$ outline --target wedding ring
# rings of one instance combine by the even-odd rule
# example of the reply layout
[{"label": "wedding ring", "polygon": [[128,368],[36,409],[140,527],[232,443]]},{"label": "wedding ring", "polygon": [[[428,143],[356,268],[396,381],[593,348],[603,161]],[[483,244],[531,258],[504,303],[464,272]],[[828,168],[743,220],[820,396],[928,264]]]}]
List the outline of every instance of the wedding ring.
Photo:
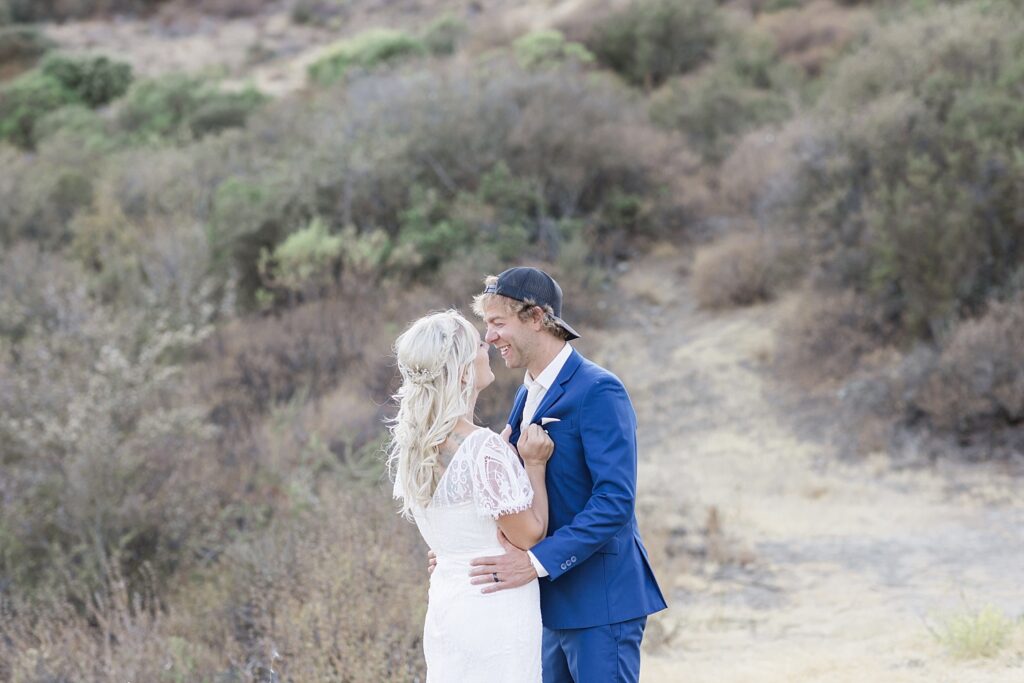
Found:
[{"label": "wedding ring", "polygon": [[495,583],[500,582],[496,573],[492,573],[492,576],[493,580]]}]

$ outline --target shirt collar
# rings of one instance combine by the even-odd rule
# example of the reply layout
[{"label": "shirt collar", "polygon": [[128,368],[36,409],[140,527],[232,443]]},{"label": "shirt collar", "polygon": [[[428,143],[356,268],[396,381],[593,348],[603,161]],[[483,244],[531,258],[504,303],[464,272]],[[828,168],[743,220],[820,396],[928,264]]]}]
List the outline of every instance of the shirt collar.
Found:
[{"label": "shirt collar", "polygon": [[531,376],[528,369],[525,374],[524,383],[528,388],[535,384],[539,384],[545,391],[551,387],[569,358],[572,352],[572,347],[567,341],[560,351],[542,372],[538,376],[535,381]]}]

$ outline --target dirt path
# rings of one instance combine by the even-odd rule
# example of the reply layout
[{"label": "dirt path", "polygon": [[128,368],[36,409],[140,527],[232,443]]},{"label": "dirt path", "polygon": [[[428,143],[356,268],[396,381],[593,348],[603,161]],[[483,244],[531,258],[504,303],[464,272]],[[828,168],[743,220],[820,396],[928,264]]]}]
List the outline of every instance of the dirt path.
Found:
[{"label": "dirt path", "polygon": [[[615,327],[591,353],[624,379],[636,404],[641,427],[640,521],[672,607],[650,623],[643,681],[700,683],[911,682],[1024,682],[1024,626],[999,659],[968,663],[950,657],[929,631],[951,613],[991,605],[1011,615],[1024,615],[1024,481],[987,466],[895,467],[885,454],[844,463],[830,440],[842,437],[826,425],[815,437],[804,434],[780,393],[765,371],[773,349],[773,328],[786,301],[744,310],[715,314],[696,311],[680,270],[683,257],[667,246],[631,268],[621,282],[627,296]],[[805,409],[829,414],[819,406]]]}]

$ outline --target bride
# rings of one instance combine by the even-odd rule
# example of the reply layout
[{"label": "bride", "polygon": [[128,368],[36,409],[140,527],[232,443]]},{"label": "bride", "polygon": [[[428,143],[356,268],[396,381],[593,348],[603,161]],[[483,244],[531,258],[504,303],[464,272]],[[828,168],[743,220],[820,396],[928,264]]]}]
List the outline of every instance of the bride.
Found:
[{"label": "bride", "polygon": [[499,683],[541,683],[542,624],[537,580],[517,588],[485,594],[469,582],[470,560],[479,556],[503,554],[505,541],[526,550],[545,537],[549,518],[544,471],[554,445],[540,427],[533,425],[517,443],[526,467],[507,441],[508,429],[500,435],[472,422],[477,396],[495,379],[489,364],[488,347],[475,327],[458,312],[451,310],[422,317],[396,340],[395,351],[403,382],[395,397],[399,410],[390,426],[391,438],[388,448],[388,467],[394,478],[394,494],[401,502],[401,514],[414,520],[423,538],[438,559],[431,577],[424,631],[424,652],[427,665],[427,683],[449,683],[485,679]]}]

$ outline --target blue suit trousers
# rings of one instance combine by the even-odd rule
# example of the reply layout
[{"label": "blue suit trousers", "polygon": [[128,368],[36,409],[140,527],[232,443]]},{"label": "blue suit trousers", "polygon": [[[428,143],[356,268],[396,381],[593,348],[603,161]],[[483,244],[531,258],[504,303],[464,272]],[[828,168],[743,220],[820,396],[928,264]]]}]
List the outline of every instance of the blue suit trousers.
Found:
[{"label": "blue suit trousers", "polygon": [[640,648],[647,617],[643,616],[629,621],[578,629],[543,629],[543,683],[638,683],[640,670]]}]

